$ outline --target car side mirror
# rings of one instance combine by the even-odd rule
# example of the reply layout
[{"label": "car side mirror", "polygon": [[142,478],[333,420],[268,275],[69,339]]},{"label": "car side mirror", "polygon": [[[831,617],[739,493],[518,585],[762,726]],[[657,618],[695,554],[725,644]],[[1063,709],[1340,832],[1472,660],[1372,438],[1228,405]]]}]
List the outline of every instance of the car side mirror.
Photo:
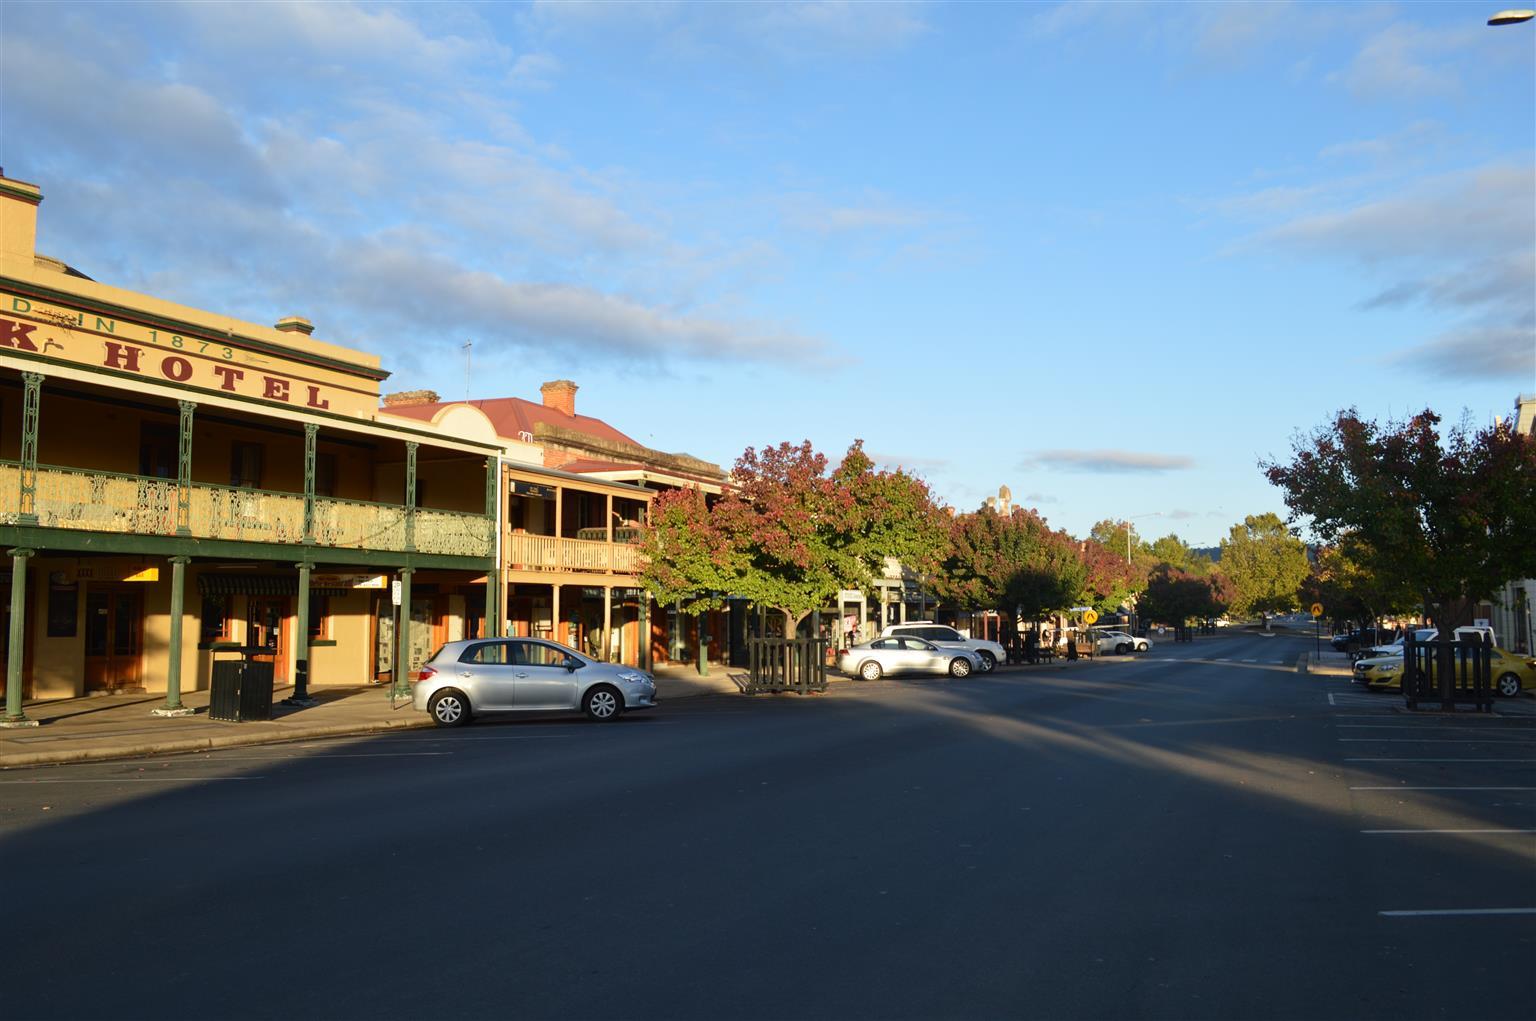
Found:
[{"label": "car side mirror", "polygon": [[574,673],[580,664],[579,661],[571,657],[567,657],[564,662],[564,665],[568,673]]}]

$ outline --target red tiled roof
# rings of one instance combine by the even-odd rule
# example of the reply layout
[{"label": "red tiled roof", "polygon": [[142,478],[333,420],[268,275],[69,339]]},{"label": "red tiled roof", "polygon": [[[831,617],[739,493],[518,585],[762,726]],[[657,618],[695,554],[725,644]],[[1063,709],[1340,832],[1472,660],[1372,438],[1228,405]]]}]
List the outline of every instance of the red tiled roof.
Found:
[{"label": "red tiled roof", "polygon": [[498,435],[507,439],[520,439],[520,433],[533,433],[535,424],[541,422],[587,434],[597,438],[640,446],[638,442],[599,419],[581,415],[570,416],[540,403],[518,398],[509,397],[482,400],[446,402],[381,408],[385,413],[429,421],[442,409],[457,404],[468,404],[481,410],[490,420]]}]

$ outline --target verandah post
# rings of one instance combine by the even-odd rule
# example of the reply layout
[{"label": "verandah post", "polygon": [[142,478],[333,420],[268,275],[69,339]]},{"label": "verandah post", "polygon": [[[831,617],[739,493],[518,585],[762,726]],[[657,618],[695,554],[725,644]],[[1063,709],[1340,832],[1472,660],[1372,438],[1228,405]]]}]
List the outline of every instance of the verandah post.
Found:
[{"label": "verandah post", "polygon": [[9,551],[12,559],[11,609],[6,677],[6,713],[0,726],[13,727],[38,726],[37,721],[29,720],[25,715],[22,704],[22,677],[23,655],[26,627],[27,590],[26,581],[28,560],[36,553],[34,549],[16,548]]}]

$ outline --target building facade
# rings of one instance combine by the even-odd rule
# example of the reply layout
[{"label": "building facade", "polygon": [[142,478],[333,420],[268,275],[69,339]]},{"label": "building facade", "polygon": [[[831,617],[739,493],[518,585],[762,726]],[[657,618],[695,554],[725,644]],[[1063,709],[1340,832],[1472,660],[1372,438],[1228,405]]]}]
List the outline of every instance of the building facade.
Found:
[{"label": "building facade", "polygon": [[20,700],[139,690],[167,692],[167,709],[178,708],[181,689],[208,687],[214,658],[238,652],[273,662],[277,684],[355,684],[398,678],[441,641],[491,631],[499,622],[495,509],[502,444],[379,414],[379,389],[387,375],[376,356],[316,340],[309,322],[296,316],[265,327],[100,283],[36,250],[40,188],[0,176],[0,539],[9,558],[9,587],[0,593],[8,721],[25,723]]}]

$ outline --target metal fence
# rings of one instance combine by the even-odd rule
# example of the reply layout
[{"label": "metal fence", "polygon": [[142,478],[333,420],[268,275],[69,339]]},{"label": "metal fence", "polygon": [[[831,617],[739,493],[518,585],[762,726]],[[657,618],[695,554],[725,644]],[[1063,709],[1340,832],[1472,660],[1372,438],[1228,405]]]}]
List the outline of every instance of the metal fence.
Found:
[{"label": "metal fence", "polygon": [[744,691],[749,694],[789,691],[803,694],[812,691],[824,691],[827,687],[827,641],[819,638],[807,638],[748,637],[747,642],[749,677]]},{"label": "metal fence", "polygon": [[1439,701],[1443,710],[1454,710],[1456,703],[1473,703],[1479,712],[1492,712],[1491,654],[1492,646],[1488,635],[1463,634],[1461,641],[1449,640],[1416,641],[1410,630],[1404,638],[1404,660],[1402,686],[1408,709],[1416,709],[1421,702]]}]

